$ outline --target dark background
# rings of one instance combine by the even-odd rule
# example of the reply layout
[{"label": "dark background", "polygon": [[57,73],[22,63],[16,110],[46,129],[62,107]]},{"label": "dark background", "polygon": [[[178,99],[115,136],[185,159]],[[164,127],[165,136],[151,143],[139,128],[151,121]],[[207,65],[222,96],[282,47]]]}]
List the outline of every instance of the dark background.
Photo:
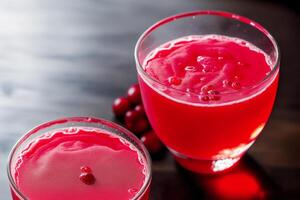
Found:
[{"label": "dark background", "polygon": [[[270,31],[279,44],[282,55],[280,77],[280,84],[276,103],[269,122],[258,140],[237,169],[227,175],[217,177],[197,177],[176,166],[168,154],[160,160],[155,160],[153,166],[152,200],[172,199],[177,200],[225,197],[246,197],[237,195],[252,194],[250,190],[239,189],[238,184],[248,187],[246,178],[237,178],[236,174],[249,174],[258,185],[259,191],[263,192],[267,198],[294,199],[300,198],[300,106],[299,96],[300,80],[299,75],[300,19],[299,10],[293,1],[288,1],[210,0],[87,0],[2,0],[0,4],[0,166],[0,199],[6,200],[10,199],[6,170],[7,155],[14,144],[27,130],[43,122],[61,117],[86,115],[113,119],[111,104],[114,98],[124,95],[130,84],[136,82],[136,74],[133,53],[134,46],[140,34],[148,27],[160,19],[180,12],[204,9],[213,9],[229,11],[246,16],[260,23]],[[232,177],[226,184],[237,190],[229,194],[221,190],[217,193],[218,183],[228,177]]]}]

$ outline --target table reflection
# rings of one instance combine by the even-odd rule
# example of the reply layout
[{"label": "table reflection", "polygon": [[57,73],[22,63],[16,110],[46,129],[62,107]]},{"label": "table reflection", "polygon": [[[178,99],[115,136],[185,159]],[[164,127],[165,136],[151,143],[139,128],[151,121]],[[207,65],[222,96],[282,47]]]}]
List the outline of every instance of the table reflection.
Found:
[{"label": "table reflection", "polygon": [[210,175],[201,175],[190,172],[177,165],[178,170],[184,179],[189,182],[192,190],[197,194],[194,198],[199,200],[199,197],[206,199],[269,199],[275,196],[271,196],[271,190],[273,195],[274,191],[278,191],[280,189],[278,186],[268,175],[257,162],[248,155],[245,155],[243,159],[233,168],[227,171],[218,174]]}]

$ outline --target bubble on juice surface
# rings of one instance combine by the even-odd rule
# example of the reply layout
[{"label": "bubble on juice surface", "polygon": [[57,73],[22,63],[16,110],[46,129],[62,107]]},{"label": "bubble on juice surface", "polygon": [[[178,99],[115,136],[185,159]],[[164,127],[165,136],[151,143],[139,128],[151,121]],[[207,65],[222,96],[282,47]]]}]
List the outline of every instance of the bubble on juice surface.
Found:
[{"label": "bubble on juice surface", "polygon": [[79,129],[76,127],[72,127],[65,129],[64,133],[65,132],[67,134],[75,134],[79,132]]},{"label": "bubble on juice surface", "polygon": [[244,62],[240,61],[237,61],[236,64],[238,66],[243,67],[247,66]]},{"label": "bubble on juice surface", "polygon": [[205,85],[201,88],[201,92],[205,94],[209,93],[207,92],[214,89],[214,86],[212,85]]},{"label": "bubble on juice surface", "polygon": [[209,96],[209,100],[216,101],[220,100],[221,99],[220,92],[216,90],[210,90],[207,92]]},{"label": "bubble on juice surface", "polygon": [[240,78],[240,76],[239,75],[235,75],[234,78],[235,80],[239,80]]},{"label": "bubble on juice surface", "polygon": [[164,92],[168,90],[168,88],[166,86],[162,85],[156,85],[156,87],[159,91]]},{"label": "bubble on juice surface", "polygon": [[231,87],[231,81],[227,79],[226,79],[222,81],[223,87]]},{"label": "bubble on juice surface", "polygon": [[186,91],[186,95],[190,97],[193,96],[190,94],[194,93],[193,89],[189,88],[187,88]]},{"label": "bubble on juice surface", "polygon": [[203,56],[198,56],[197,58],[197,62],[201,64],[201,61],[202,63],[205,58],[204,56]]},{"label": "bubble on juice surface", "polygon": [[206,79],[206,77],[202,77],[198,80],[200,80],[200,82],[204,82]]},{"label": "bubble on juice surface", "polygon": [[139,190],[136,188],[129,188],[128,190],[128,194],[129,193],[133,195],[135,195]]},{"label": "bubble on juice surface", "polygon": [[220,64],[216,58],[207,56],[198,56],[197,58],[197,62],[202,68],[202,72],[206,73],[207,72],[213,72],[218,70],[220,66]]},{"label": "bubble on juice surface", "polygon": [[192,72],[197,71],[196,67],[194,66],[187,66],[183,69],[185,69],[185,71]]},{"label": "bubble on juice surface", "polygon": [[224,60],[224,57],[222,56],[218,56],[217,58],[219,61]]},{"label": "bubble on juice surface", "polygon": [[239,90],[241,87],[241,85],[239,81],[233,81],[231,85],[232,88],[236,90]]}]

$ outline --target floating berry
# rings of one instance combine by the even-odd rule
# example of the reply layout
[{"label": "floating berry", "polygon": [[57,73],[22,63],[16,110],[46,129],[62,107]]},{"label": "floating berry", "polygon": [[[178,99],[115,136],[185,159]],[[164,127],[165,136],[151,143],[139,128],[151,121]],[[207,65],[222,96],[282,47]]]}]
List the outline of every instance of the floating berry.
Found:
[{"label": "floating berry", "polygon": [[140,117],[142,117],[146,116],[145,112],[144,107],[142,104],[138,104],[140,105],[135,106],[134,110],[137,112]]},{"label": "floating berry", "polygon": [[114,113],[116,117],[123,117],[125,115],[126,111],[128,111],[130,108],[130,104],[128,99],[124,97],[120,97],[114,100],[112,108]]},{"label": "floating berry", "polygon": [[83,166],[80,168],[81,172],[92,173],[92,171],[90,167],[86,166]]},{"label": "floating berry", "polygon": [[159,139],[156,135],[153,130],[150,130],[142,135],[141,140],[144,144],[145,146],[151,154],[156,154],[162,151],[164,146],[163,145]]},{"label": "floating berry", "polygon": [[90,185],[94,184],[96,180],[93,174],[92,173],[82,172],[79,177],[82,182],[88,185]]},{"label": "floating berry", "polygon": [[135,105],[138,104],[140,104],[142,100],[141,101],[141,96],[140,89],[138,84],[135,84],[133,85],[128,89],[127,94],[128,98],[130,102],[131,103]]}]

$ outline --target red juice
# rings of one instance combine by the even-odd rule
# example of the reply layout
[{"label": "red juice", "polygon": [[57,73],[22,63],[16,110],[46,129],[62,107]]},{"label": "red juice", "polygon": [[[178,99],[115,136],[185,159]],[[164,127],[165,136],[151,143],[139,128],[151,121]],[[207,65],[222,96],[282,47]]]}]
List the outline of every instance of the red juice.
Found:
[{"label": "red juice", "polygon": [[[12,169],[12,175],[18,189],[27,199],[34,200],[66,200],[70,199],[75,200],[91,200],[95,199],[110,200],[126,200],[133,199],[148,200],[148,187],[144,194],[138,198],[135,196],[141,191],[145,184],[146,178],[149,173],[146,165],[146,161],[136,147],[128,141],[106,130],[98,128],[78,127],[68,127],[54,130],[46,133],[36,138],[28,144],[19,154],[15,165]],[[86,177],[87,173],[91,177]],[[18,200],[18,197],[13,197]]]},{"label": "red juice", "polygon": [[149,53],[142,62],[143,69],[152,80],[148,79],[139,71],[139,81],[145,109],[152,126],[158,135],[182,165],[189,169],[202,172],[221,171],[231,166],[238,161],[242,154],[251,146],[265,125],[273,106],[278,82],[278,70],[270,80],[263,81],[272,70],[270,58],[261,50],[247,41],[231,37],[219,35],[192,35],[168,42],[158,47]]}]

